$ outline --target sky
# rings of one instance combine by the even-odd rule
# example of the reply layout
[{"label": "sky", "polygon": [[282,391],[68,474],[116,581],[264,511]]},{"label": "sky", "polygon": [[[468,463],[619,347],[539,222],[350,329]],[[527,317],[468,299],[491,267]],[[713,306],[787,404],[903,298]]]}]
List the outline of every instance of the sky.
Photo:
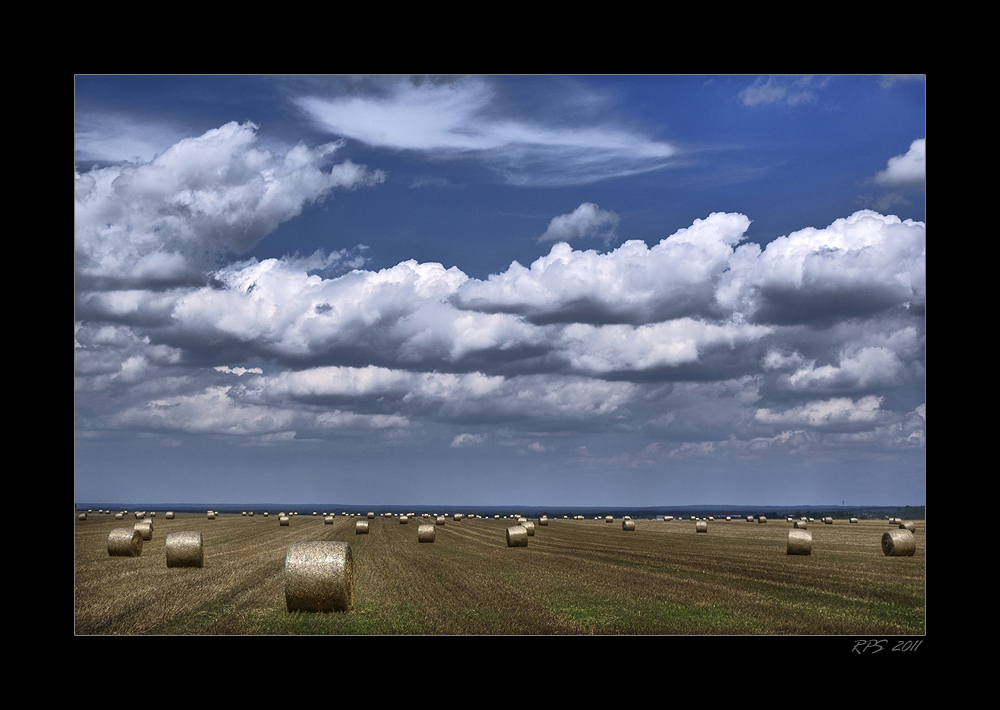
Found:
[{"label": "sky", "polygon": [[76,501],[590,506],[925,504],[925,78],[921,75],[731,76],[128,76],[75,76],[74,493]]}]

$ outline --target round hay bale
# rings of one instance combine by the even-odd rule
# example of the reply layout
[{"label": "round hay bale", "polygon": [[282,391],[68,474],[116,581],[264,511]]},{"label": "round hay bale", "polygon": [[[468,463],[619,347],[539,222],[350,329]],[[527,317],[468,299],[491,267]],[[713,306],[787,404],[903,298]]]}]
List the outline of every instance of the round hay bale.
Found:
[{"label": "round hay bale", "polygon": [[759,516],[758,521],[758,523],[765,523],[767,522],[767,518],[764,516]]},{"label": "round hay bale", "polygon": [[436,519],[436,525],[441,526],[445,525],[447,519],[443,516],[438,516]]},{"label": "round hay bale", "polygon": [[529,537],[535,535],[535,526],[533,522],[527,521],[522,525],[526,530]]},{"label": "round hay bale", "polygon": [[202,568],[204,557],[202,533],[195,531],[183,531],[168,534],[166,538],[166,567],[193,567]]},{"label": "round hay bale", "polygon": [[214,512],[210,511],[207,514],[207,519],[212,520],[216,517]]},{"label": "round hay bale", "polygon": [[797,520],[793,522],[793,528],[797,529],[801,529],[803,530],[807,529],[807,524],[805,521]]},{"label": "round hay bale", "polygon": [[289,516],[285,515],[281,515],[279,518],[279,526],[290,526],[290,520]]},{"label": "round hay bale", "polygon": [[856,518],[852,518],[854,517],[850,518],[849,523],[857,523],[860,521]]},{"label": "round hay bale", "polygon": [[788,531],[786,555],[811,555],[812,536],[809,530],[794,528]]},{"label": "round hay bale", "polygon": [[369,523],[367,519],[362,520],[356,520],[355,531],[357,535],[365,534],[369,534]]},{"label": "round hay bale", "polygon": [[406,515],[401,515],[399,519],[400,524],[408,524],[409,517],[405,516]]},{"label": "round hay bale", "polygon": [[899,529],[905,529],[913,533],[915,532],[915,524],[911,521],[901,521],[899,525]]},{"label": "round hay bale", "polygon": [[464,517],[462,513],[457,513],[453,516],[453,520],[456,522],[461,521]]},{"label": "round hay bale", "polygon": [[539,519],[538,524],[540,526],[547,526],[548,524],[548,520],[547,516],[543,516]]},{"label": "round hay bale", "polygon": [[293,543],[287,550],[284,571],[286,607],[288,611],[350,611],[353,600],[354,574],[352,551],[347,543],[335,541]]},{"label": "round hay bale", "polygon": [[632,519],[622,520],[622,527],[623,531],[635,531],[635,521],[631,520]]},{"label": "round hay bale", "polygon": [[696,521],[696,533],[707,533],[707,521]]},{"label": "round hay bale", "polygon": [[335,518],[329,515],[324,517],[324,524],[332,524],[335,522]]},{"label": "round hay bale", "polygon": [[427,542],[432,544],[435,540],[436,534],[436,526],[429,524],[422,524],[418,526],[418,541],[421,543]]},{"label": "round hay bale", "polygon": [[826,524],[833,524],[834,521],[833,518],[828,516],[823,518],[823,523]]},{"label": "round hay bale", "polygon": [[115,519],[118,520],[122,520],[124,519],[124,515],[122,513],[118,513],[115,515]]},{"label": "round hay bale", "polygon": [[171,520],[175,519],[175,513],[172,511],[167,511],[165,515],[166,520]]},{"label": "round hay bale", "polygon": [[369,511],[367,514],[367,519],[372,520],[375,518],[375,514],[373,511]]},{"label": "round hay bale", "polygon": [[614,519],[613,516],[609,515],[605,518],[606,523],[613,523]]},{"label": "round hay bale", "polygon": [[528,547],[528,534],[527,530],[524,526],[517,525],[506,528],[506,533],[507,547]]},{"label": "round hay bale", "polygon": [[143,539],[141,533],[134,528],[124,528],[119,528],[113,529],[109,535],[108,542],[108,554],[111,556],[118,556],[137,557],[141,555]]},{"label": "round hay bale", "polygon": [[83,512],[78,514],[78,521],[86,521],[87,519],[87,513]]},{"label": "round hay bale", "polygon": [[134,524],[134,529],[140,533],[144,541],[152,540],[152,534],[153,530],[152,525],[150,522],[144,520]]},{"label": "round hay bale", "polygon": [[263,513],[263,517],[268,517],[269,515],[270,514],[266,511],[264,512]]},{"label": "round hay bale", "polygon": [[915,542],[915,538],[912,532],[904,528],[900,528],[895,530],[891,530],[883,534],[881,541],[882,550],[885,556],[913,556],[916,548]]}]

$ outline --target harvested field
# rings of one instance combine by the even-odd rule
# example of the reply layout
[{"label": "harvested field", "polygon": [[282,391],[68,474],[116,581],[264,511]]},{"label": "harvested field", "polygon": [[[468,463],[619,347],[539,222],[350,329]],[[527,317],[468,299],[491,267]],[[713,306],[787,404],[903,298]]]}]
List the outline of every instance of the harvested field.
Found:
[{"label": "harvested field", "polygon": [[[277,526],[263,518],[223,514],[207,525],[204,514],[176,513],[174,520],[163,520],[139,557],[109,556],[108,536],[121,521],[96,517],[75,523],[75,630],[77,634],[496,634],[903,635],[924,633],[925,522],[916,520],[914,556],[888,557],[880,548],[886,521],[825,525],[813,532],[811,555],[786,555],[788,524],[714,526],[708,534],[695,534],[694,525],[635,519],[636,528],[627,535],[602,520],[553,520],[537,530],[528,548],[506,547],[507,520],[467,518],[461,524],[437,527],[434,545],[419,544],[413,529],[385,516],[370,520],[369,535],[355,535],[355,520],[302,517],[293,526]],[[283,570],[286,553],[292,542],[339,540],[351,546],[355,574],[352,612],[288,612],[285,605]],[[193,529],[203,532],[203,568],[167,568],[164,542],[170,533]]]}]

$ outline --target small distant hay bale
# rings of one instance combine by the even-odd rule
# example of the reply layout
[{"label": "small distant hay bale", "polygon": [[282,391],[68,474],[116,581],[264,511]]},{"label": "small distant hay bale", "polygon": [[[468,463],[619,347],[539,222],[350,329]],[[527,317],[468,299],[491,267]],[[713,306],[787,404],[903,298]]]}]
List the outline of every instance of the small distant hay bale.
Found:
[{"label": "small distant hay bale", "polygon": [[852,518],[854,517],[850,518],[849,523],[857,523],[860,521],[856,518]]},{"label": "small distant hay bale", "polygon": [[119,528],[113,529],[109,535],[108,542],[108,552],[109,556],[116,556],[137,557],[141,555],[143,539],[141,533],[134,528],[124,528]]},{"label": "small distant hay bale", "polygon": [[707,533],[708,526],[707,521],[702,520],[696,522],[696,533]]},{"label": "small distant hay bale", "polygon": [[462,513],[457,513],[453,516],[453,520],[456,522],[460,521],[464,518]]},{"label": "small distant hay bale", "polygon": [[807,524],[805,521],[797,520],[793,524],[793,529],[800,529],[804,530],[807,529]]},{"label": "small distant hay bale", "polygon": [[833,524],[834,521],[833,518],[828,516],[829,517],[824,517],[822,520],[824,524]]},{"label": "small distant hay bale", "polygon": [[78,521],[86,521],[87,519],[87,513],[83,512],[78,514]]},{"label": "small distant hay bale", "polygon": [[788,531],[786,555],[811,555],[812,537],[812,533],[805,529],[793,528]]},{"label": "small distant hay bale", "polygon": [[623,531],[635,531],[635,521],[630,519],[622,520],[622,527]]},{"label": "small distant hay bale", "polygon": [[124,519],[124,515],[122,513],[118,513],[115,515],[115,519],[118,520],[122,520]]},{"label": "small distant hay bale", "polygon": [[140,533],[143,540],[147,541],[152,539],[153,528],[150,522],[144,520],[134,524],[134,529]]},{"label": "small distant hay bale", "polygon": [[405,515],[401,515],[399,519],[400,524],[408,524],[408,522],[409,518]]},{"label": "small distant hay bale", "polygon": [[166,520],[171,520],[175,519],[175,513],[172,511],[167,511],[165,515]]},{"label": "small distant hay bale", "polygon": [[266,511],[264,512],[263,513],[263,517],[268,517],[269,515],[270,514]]},{"label": "small distant hay bale", "polygon": [[324,517],[324,524],[332,524],[335,522],[335,518],[329,515]]},{"label": "small distant hay bale", "polygon": [[375,514],[373,511],[369,511],[367,514],[367,519],[372,520],[375,518]]},{"label": "small distant hay bale", "polygon": [[288,548],[284,569],[286,607],[288,611],[315,611],[319,612],[350,611],[353,601],[354,569],[351,549],[347,543],[335,541],[297,542]]},{"label": "small distant hay bale", "polygon": [[166,567],[191,567],[202,568],[204,559],[203,539],[201,532],[193,531],[183,531],[168,534],[165,541],[166,553]]},{"label": "small distant hay bale", "polygon": [[727,521],[731,521],[731,516],[726,516],[725,520]]},{"label": "small distant hay bale", "polygon": [[667,521],[673,521],[675,517],[671,516],[665,516],[664,520]]},{"label": "small distant hay bale", "polygon": [[155,511],[153,511],[149,513],[149,517],[151,518],[155,518],[156,516],[156,515]]},{"label": "small distant hay bale", "polygon": [[208,511],[207,515],[207,519],[212,520],[216,517],[214,512],[212,511]]},{"label": "small distant hay bale", "polygon": [[528,533],[526,528],[520,525],[517,525],[506,528],[506,539],[508,547],[528,547]]},{"label": "small distant hay bale", "polygon": [[763,515],[758,517],[758,523],[765,523],[767,522],[767,518]]},{"label": "small distant hay bale", "polygon": [[254,516],[254,512],[253,511],[249,511],[247,515],[249,516],[247,517],[252,517]]},{"label": "small distant hay bale", "polygon": [[755,522],[753,516],[747,516],[746,521],[749,523]]},{"label": "small distant hay bale", "polygon": [[605,518],[606,523],[613,523],[614,519],[613,516],[609,515]]},{"label": "small distant hay bale", "polygon": [[418,541],[421,543],[432,543],[435,541],[436,533],[436,526],[429,524],[420,524],[418,527]]},{"label": "small distant hay bale", "polygon": [[900,529],[905,529],[913,533],[915,532],[915,524],[911,521],[902,521],[898,524]]},{"label": "small distant hay bale", "polygon": [[356,522],[355,529],[356,535],[369,534],[369,523],[367,519],[363,520],[357,520]]},{"label": "small distant hay bale", "polygon": [[548,524],[548,519],[546,516],[542,516],[539,520],[538,522],[539,526],[547,526]]},{"label": "small distant hay bale", "polygon": [[279,518],[279,526],[290,526],[290,520],[289,516],[285,515],[281,515]]},{"label": "small distant hay bale", "polygon": [[518,517],[517,522],[518,525],[523,525],[527,523],[527,518],[523,517]]},{"label": "small distant hay bale", "polygon": [[913,556],[916,548],[915,538],[912,532],[904,528],[891,530],[883,534],[881,541],[882,550],[885,556]]}]

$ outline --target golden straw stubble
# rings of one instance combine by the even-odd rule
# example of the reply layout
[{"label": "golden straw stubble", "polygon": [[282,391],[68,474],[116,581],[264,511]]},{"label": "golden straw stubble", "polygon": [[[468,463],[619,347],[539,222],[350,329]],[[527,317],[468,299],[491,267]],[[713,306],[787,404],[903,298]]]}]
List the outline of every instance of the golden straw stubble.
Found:
[{"label": "golden straw stubble", "polygon": [[352,550],[347,543],[335,541],[316,541],[291,544],[287,551],[284,570],[286,607],[288,611],[350,611],[353,601],[354,571]]}]

